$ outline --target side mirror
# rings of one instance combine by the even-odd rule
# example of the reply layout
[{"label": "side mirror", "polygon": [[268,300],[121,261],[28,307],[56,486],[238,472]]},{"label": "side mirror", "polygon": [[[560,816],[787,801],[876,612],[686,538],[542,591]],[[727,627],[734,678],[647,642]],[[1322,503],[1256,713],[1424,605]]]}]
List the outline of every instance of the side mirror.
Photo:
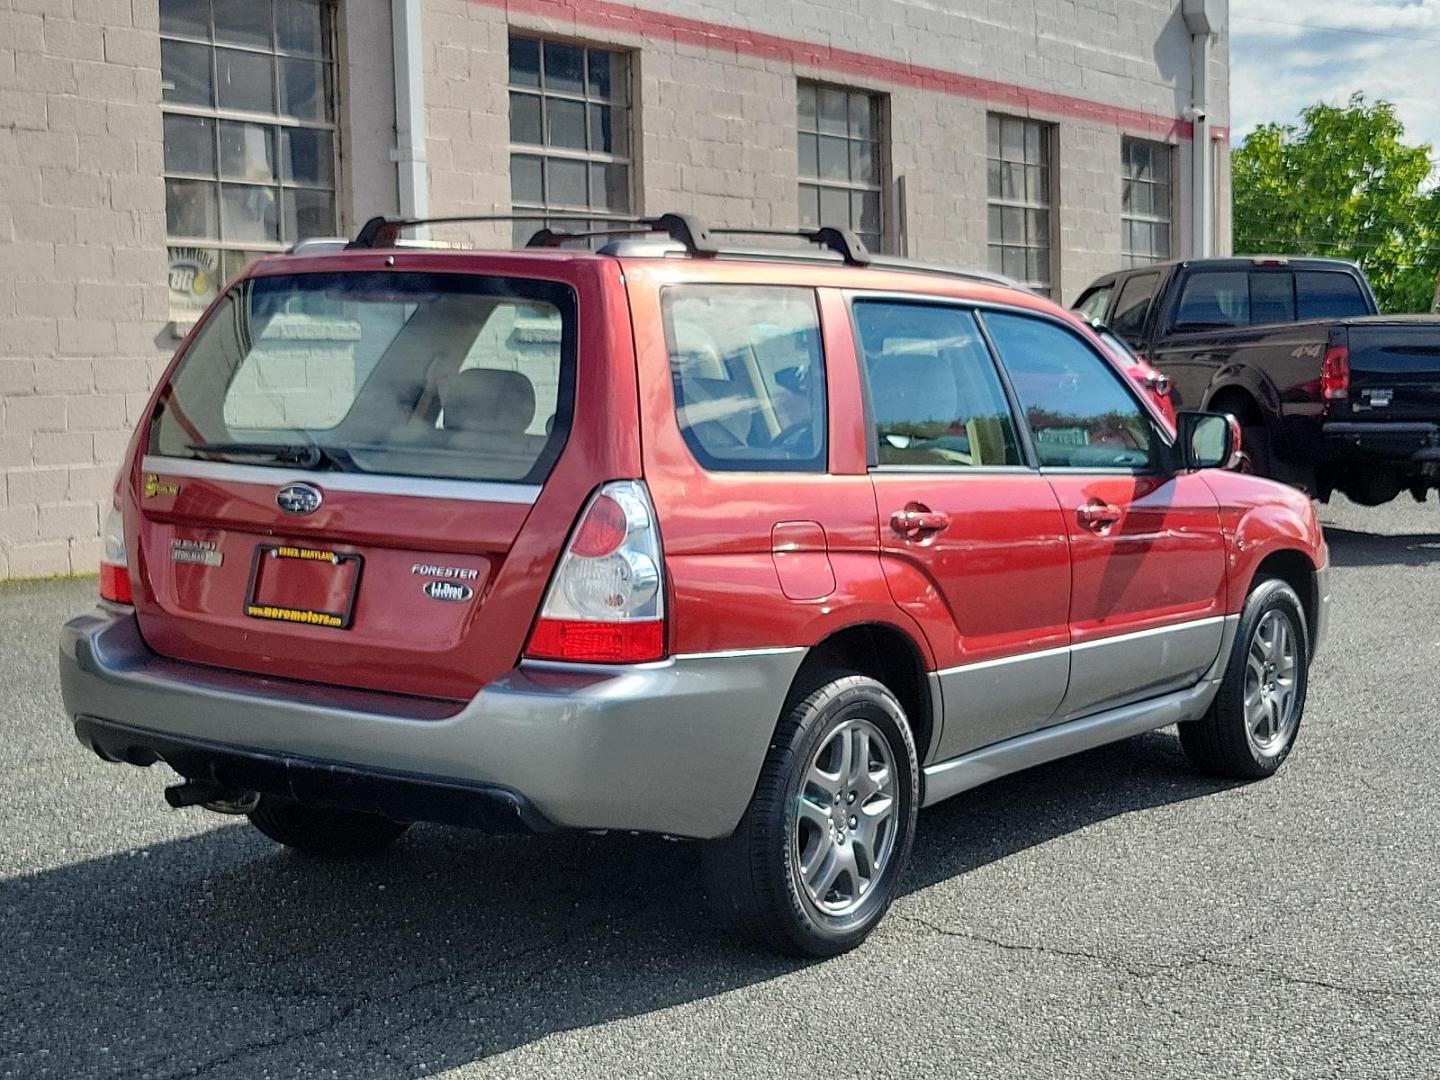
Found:
[{"label": "side mirror", "polygon": [[1243,459],[1241,429],[1237,419],[1228,414],[1193,411],[1180,411],[1177,416],[1177,447],[1181,454],[1184,468],[1188,470],[1211,468],[1236,469]]}]

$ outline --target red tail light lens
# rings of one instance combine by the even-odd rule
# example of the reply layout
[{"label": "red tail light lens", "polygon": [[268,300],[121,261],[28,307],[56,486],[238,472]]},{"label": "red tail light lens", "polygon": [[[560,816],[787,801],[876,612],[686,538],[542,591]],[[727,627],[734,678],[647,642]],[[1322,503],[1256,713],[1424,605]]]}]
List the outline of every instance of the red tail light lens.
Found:
[{"label": "red tail light lens", "polygon": [[1342,400],[1348,398],[1350,382],[1350,354],[1347,342],[1332,342],[1324,356],[1321,379],[1321,394],[1325,401]]},{"label": "red tail light lens", "polygon": [[593,501],[570,545],[570,551],[579,556],[594,558],[605,556],[617,550],[625,540],[628,533],[628,524],[625,511],[612,497],[601,493]]},{"label": "red tail light lens", "polygon": [[99,591],[102,599],[116,603],[133,604],[133,593],[128,571],[128,560],[124,532],[123,516],[119,507],[113,507],[107,517],[102,534],[103,549],[99,571]]},{"label": "red tail light lens", "polygon": [[661,619],[625,622],[609,622],[542,618],[537,621],[527,652],[530,657],[583,662],[635,663],[660,659],[664,657],[664,623]]}]

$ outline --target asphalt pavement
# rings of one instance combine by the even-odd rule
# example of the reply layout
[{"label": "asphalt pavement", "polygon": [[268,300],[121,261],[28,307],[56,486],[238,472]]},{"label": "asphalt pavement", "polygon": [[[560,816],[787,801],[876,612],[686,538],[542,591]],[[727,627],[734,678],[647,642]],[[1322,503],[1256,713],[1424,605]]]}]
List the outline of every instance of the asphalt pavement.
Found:
[{"label": "asphalt pavement", "polygon": [[988,785],[924,813],[904,895],[865,947],[833,961],[806,964],[758,954],[717,936],[698,894],[694,845],[625,837],[496,838],[440,827],[416,827],[387,855],[354,863],[311,863],[284,852],[239,820],[162,804],[168,770],[103,764],[77,745],[60,705],[53,660],[57,625],[92,602],[94,580],[0,585],[0,1077],[48,1078],[737,1077],[1414,1077],[1440,1075],[1440,812],[1435,780],[1440,754],[1440,506],[1406,501],[1373,510],[1339,504],[1323,509],[1335,565],[1333,633],[1315,668],[1297,750],[1276,779],[1246,787],[1213,782],[1189,768],[1171,731],[1144,736]]}]

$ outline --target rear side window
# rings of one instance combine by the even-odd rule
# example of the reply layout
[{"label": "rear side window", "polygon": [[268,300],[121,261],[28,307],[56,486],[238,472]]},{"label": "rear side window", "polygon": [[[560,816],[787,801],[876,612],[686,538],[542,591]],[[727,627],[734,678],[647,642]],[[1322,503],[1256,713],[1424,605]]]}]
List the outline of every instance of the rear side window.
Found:
[{"label": "rear side window", "polygon": [[1107,284],[1092,289],[1085,293],[1076,304],[1074,309],[1092,320],[1104,320],[1114,285]]},{"label": "rear side window", "polygon": [[688,446],[704,469],[718,471],[826,471],[826,425],[824,368],[817,306],[813,289],[785,286],[739,286],[698,284],[666,287],[660,300],[679,427]]},{"label": "rear side window", "polygon": [[1155,463],[1154,434],[1146,412],[1126,386],[1124,377],[1078,336],[1051,322],[1007,313],[986,313],[984,318],[1019,397],[1042,466],[1086,469],[1113,468],[1147,472]]},{"label": "rear side window", "polygon": [[1186,279],[1180,298],[1173,328],[1178,331],[1195,331],[1227,328],[1248,325],[1250,318],[1249,283],[1246,270],[1197,272]]},{"label": "rear side window", "polygon": [[151,434],[150,452],[164,456],[230,460],[256,465],[310,462],[316,467],[345,471],[457,479],[540,482],[558,455],[568,429],[576,341],[576,301],[569,287],[554,283],[473,275],[380,272],[349,272],[267,276],[244,281],[225,296],[187,351],[164,394]]},{"label": "rear side window", "polygon": [[1011,410],[993,361],[971,311],[946,305],[881,301],[856,301],[854,316],[862,351],[875,430],[877,464],[949,467],[1019,466],[1023,463]]},{"label": "rear side window", "polygon": [[1337,271],[1316,271],[1298,270],[1296,274],[1296,289],[1299,319],[1339,319],[1370,315],[1370,308],[1358,281],[1348,273]]},{"label": "rear side window", "polygon": [[1150,303],[1159,280],[1159,275],[1152,273],[1135,274],[1126,279],[1119,294],[1114,316],[1110,321],[1111,328],[1118,334],[1132,341],[1139,338],[1143,330]]}]

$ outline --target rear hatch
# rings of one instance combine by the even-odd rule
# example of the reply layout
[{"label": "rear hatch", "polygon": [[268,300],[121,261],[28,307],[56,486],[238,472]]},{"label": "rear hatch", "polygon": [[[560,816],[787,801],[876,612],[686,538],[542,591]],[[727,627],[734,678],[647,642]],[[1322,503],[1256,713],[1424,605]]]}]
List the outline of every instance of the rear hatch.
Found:
[{"label": "rear hatch", "polygon": [[1383,317],[1349,320],[1344,325],[1349,347],[1350,383],[1347,410],[1330,409],[1330,418],[1360,421],[1425,421],[1440,424],[1440,318],[1418,316],[1409,318]]},{"label": "rear hatch", "polygon": [[[462,699],[517,662],[563,539],[590,490],[613,475],[639,475],[632,364],[618,263],[588,254],[514,256],[396,252],[272,259],[220,298],[177,360],[159,391],[130,496],[138,510],[132,569],[141,631],[152,648],[164,655],[249,672],[407,694]],[[617,354],[629,382],[604,370]]]}]

